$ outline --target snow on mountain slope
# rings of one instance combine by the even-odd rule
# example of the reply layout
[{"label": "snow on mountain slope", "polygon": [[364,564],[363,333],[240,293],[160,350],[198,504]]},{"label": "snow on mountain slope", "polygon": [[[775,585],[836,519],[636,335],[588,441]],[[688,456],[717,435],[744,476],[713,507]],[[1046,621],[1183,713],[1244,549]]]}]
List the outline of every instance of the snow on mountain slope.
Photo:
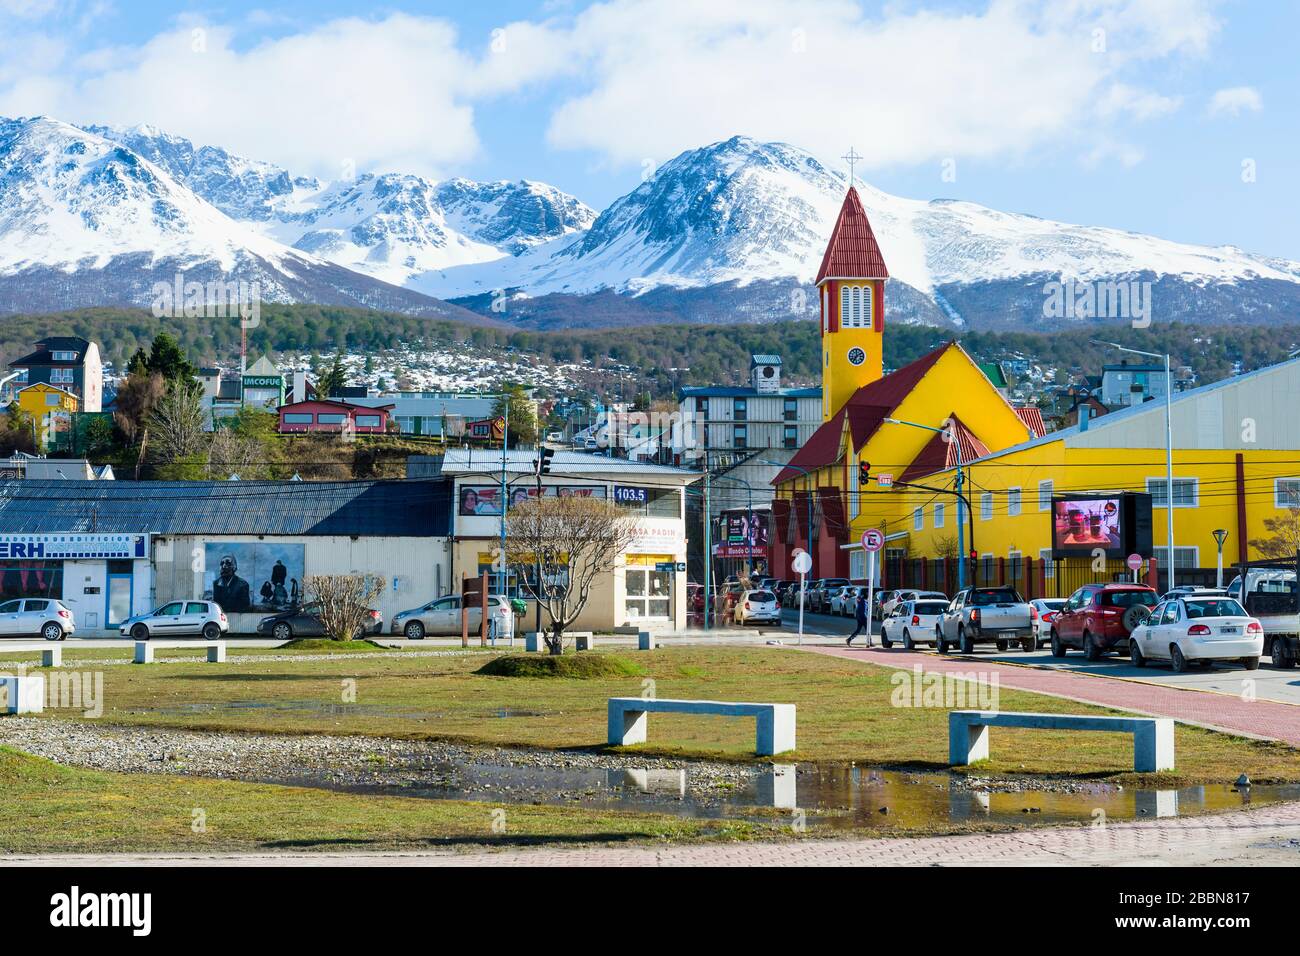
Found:
[{"label": "snow on mountain slope", "polygon": [[46,117],[0,121],[0,311],[74,308],[88,305],[151,304],[154,283],[172,284],[178,273],[187,281],[239,280],[257,284],[264,301],[301,301],[375,307],[471,320],[477,317],[463,309],[388,284],[290,248],[229,217],[176,181],[168,172],[121,143]]},{"label": "snow on mountain slope", "polygon": [[[494,288],[515,288],[533,296],[555,293],[591,293],[605,288],[637,294],[663,286],[684,288],[785,278],[811,282],[843,199],[847,181],[807,153],[789,145],[738,137],[683,153],[659,169],[655,176],[605,209],[586,234],[571,241],[537,247],[515,260],[453,270],[413,280],[413,286],[440,296],[477,295]],[[902,199],[858,183],[859,192],[893,277],[931,296],[941,286],[1047,275],[1091,279],[1150,273],[1206,284],[1261,278],[1300,282],[1300,263],[1252,255],[1231,247],[1201,247],[1103,227],[1084,227],[990,209],[966,201]]]},{"label": "snow on mountain slope", "polygon": [[254,222],[275,240],[397,285],[422,272],[485,262],[518,254],[535,244],[588,229],[597,214],[580,201],[548,185],[531,181],[480,183],[458,178],[438,183],[415,175],[368,174],[327,184],[314,179],[294,177],[278,166],[236,156],[216,147],[200,146],[147,125],[129,128],[87,127],[89,131],[124,144],[160,167],[232,218]]}]

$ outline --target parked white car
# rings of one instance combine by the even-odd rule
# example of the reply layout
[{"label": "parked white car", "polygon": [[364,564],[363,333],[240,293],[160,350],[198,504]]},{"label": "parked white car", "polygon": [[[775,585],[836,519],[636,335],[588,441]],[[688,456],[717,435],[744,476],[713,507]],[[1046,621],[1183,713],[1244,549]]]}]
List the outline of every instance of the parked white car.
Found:
[{"label": "parked white car", "polygon": [[925,599],[901,602],[881,623],[881,645],[888,649],[894,642],[901,642],[906,649],[911,650],[918,644],[935,645],[939,620],[948,607],[947,600]]},{"label": "parked white car", "polygon": [[46,640],[55,641],[63,640],[75,630],[75,620],[72,612],[61,601],[54,599],[28,599],[13,599],[0,604],[0,636],[39,635]]},{"label": "parked white car", "polygon": [[[428,635],[452,635],[459,636],[462,632],[461,609],[461,596],[451,595],[431,601],[422,607],[402,611],[395,615],[390,624],[390,633],[403,635],[412,640],[424,639]],[[510,600],[500,595],[488,595],[489,629],[496,628],[496,637],[508,638],[513,634],[514,615]],[[477,605],[468,607],[467,613],[469,634],[474,635],[479,631],[482,612]]]},{"label": "parked white car", "polygon": [[855,616],[856,603],[859,593],[866,594],[866,586],[849,586],[837,590],[832,596],[830,602],[831,613],[849,617]]},{"label": "parked white car", "polygon": [[742,626],[752,622],[780,624],[780,609],[775,594],[767,590],[746,590],[741,594],[736,602],[733,618],[736,624]]},{"label": "parked white car", "polygon": [[946,603],[950,600],[947,595],[941,592],[915,589],[901,589],[892,592],[881,604],[881,609],[885,615],[891,615],[903,602],[923,600],[940,600]]},{"label": "parked white car", "polygon": [[1030,601],[1031,615],[1035,640],[1035,648],[1041,647],[1050,643],[1051,627],[1057,616],[1066,603],[1066,599],[1054,598],[1050,599],[1035,599]]},{"label": "parked white car", "polygon": [[1208,668],[1216,661],[1238,661],[1248,670],[1257,669],[1264,647],[1264,630],[1260,621],[1250,616],[1236,599],[1210,594],[1202,596],[1194,592],[1158,604],[1147,619],[1130,633],[1129,646],[1133,666],[1142,667],[1149,661],[1168,659],[1175,673],[1183,673],[1193,663]]},{"label": "parked white car", "polygon": [[216,640],[229,631],[228,619],[221,607],[213,601],[171,601],[150,612],[129,618],[120,625],[120,634],[138,640],[179,636],[200,636],[207,640]]}]

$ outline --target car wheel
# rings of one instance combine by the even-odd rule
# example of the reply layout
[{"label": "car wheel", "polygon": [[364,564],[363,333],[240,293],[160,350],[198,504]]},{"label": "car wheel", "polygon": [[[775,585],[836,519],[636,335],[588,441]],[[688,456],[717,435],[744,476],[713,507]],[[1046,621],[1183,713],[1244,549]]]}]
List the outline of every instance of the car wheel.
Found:
[{"label": "car wheel", "polygon": [[292,639],[293,635],[293,631],[291,625],[286,622],[282,621],[276,623],[272,629],[272,634],[278,641],[286,642]]},{"label": "car wheel", "polygon": [[941,629],[937,627],[935,636],[936,638],[935,645],[936,649],[939,654],[946,654],[948,647],[948,645]]},{"label": "car wheel", "polygon": [[1021,642],[1021,649],[1026,653],[1031,653],[1036,650],[1036,642],[1034,638],[1030,637]]},{"label": "car wheel", "polygon": [[1260,657],[1248,657],[1242,659],[1242,664],[1246,670],[1257,670],[1260,662]]},{"label": "car wheel", "polygon": [[964,654],[973,654],[975,648],[973,635],[966,629],[959,630],[960,651]]},{"label": "car wheel", "polygon": [[914,650],[916,646],[910,634],[910,630],[905,629],[903,633],[903,645],[906,650]]},{"label": "car wheel", "polygon": [[219,625],[214,622],[209,621],[202,627],[202,635],[206,640],[211,641],[219,639],[221,635],[221,630]]},{"label": "car wheel", "polygon": [[44,625],[41,632],[44,639],[48,641],[58,641],[64,639],[64,633],[62,628],[57,622],[51,621]]},{"label": "car wheel", "polygon": [[148,640],[150,636],[149,630],[144,623],[139,623],[133,626],[130,632],[133,639],[139,641]]},{"label": "car wheel", "polygon": [[1280,669],[1288,669],[1296,665],[1295,659],[1291,653],[1287,639],[1283,637],[1277,637],[1271,643],[1271,655],[1273,666]]},{"label": "car wheel", "polygon": [[425,629],[420,621],[411,621],[404,627],[404,633],[408,640],[422,640],[425,636]]},{"label": "car wheel", "polygon": [[1093,662],[1099,661],[1102,657],[1102,653],[1094,638],[1091,634],[1085,632],[1083,639],[1083,652],[1086,660]]},{"label": "car wheel", "polygon": [[1129,646],[1131,663],[1134,667],[1143,668],[1146,664],[1146,660],[1136,640],[1130,639]]},{"label": "car wheel", "polygon": [[884,632],[882,630],[881,637],[881,646],[887,649],[892,647],[893,641],[886,637]]},{"label": "car wheel", "polygon": [[1009,645],[1007,641],[998,640],[1000,641],[996,641],[996,647],[999,652],[1004,652],[1008,650]]},{"label": "car wheel", "polygon": [[1061,639],[1057,632],[1053,630],[1050,636],[1050,642],[1051,652],[1054,657],[1063,658],[1067,656],[1068,649]]},{"label": "car wheel", "polygon": [[1176,673],[1183,673],[1187,671],[1189,663],[1177,645],[1170,645],[1170,655],[1172,670]]}]

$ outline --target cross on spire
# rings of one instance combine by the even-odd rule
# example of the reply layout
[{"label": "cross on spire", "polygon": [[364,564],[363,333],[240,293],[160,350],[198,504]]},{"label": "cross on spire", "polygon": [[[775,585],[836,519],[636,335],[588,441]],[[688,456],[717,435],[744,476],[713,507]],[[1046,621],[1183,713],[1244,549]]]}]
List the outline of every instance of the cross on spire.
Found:
[{"label": "cross on spire", "polygon": [[850,169],[850,186],[853,186],[854,176],[854,168],[857,162],[863,158],[851,147],[848,153],[840,157],[848,162]]}]

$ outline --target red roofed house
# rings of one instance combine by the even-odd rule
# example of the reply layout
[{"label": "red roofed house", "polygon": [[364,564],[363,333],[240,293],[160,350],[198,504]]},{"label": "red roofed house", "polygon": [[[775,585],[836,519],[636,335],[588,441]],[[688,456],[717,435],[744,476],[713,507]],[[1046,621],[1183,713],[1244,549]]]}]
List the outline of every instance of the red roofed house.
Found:
[{"label": "red roofed house", "polygon": [[361,406],[342,401],[321,399],[296,402],[279,406],[279,433],[317,432],[330,433],[348,432],[360,434],[375,433],[381,434],[386,433],[393,405],[373,406]]}]

